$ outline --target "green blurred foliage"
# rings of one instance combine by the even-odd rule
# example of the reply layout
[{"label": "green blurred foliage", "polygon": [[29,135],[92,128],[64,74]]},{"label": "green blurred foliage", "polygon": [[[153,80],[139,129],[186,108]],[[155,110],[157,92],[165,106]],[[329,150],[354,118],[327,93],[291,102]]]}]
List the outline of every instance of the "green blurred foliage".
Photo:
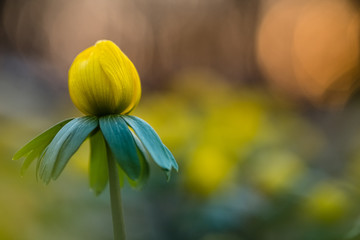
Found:
[{"label": "green blurred foliage", "polygon": [[81,115],[72,104],[67,92],[67,71],[75,55],[101,38],[108,38],[119,44],[138,69],[143,83],[143,97],[133,113],[150,123],[173,153],[179,164],[179,173],[173,173],[169,183],[161,171],[152,164],[150,179],[140,192],[127,186],[123,190],[127,234],[130,240],[185,240],[323,240],[360,239],[360,209],[357,204],[360,199],[360,100],[358,92],[359,60],[359,1],[234,0],[230,1],[155,1],[150,4],[148,0],[124,1],[6,1],[0,1],[0,213],[0,240],[112,239],[112,227],[108,189],[97,198],[90,190],[88,176],[89,142],[85,142],[69,163],[61,177],[47,186],[36,180],[35,167],[31,166],[24,176],[20,176],[21,161],[11,161],[13,154],[28,141],[49,127],[66,118]]},{"label": "green blurred foliage", "polygon": [[[171,86],[166,92],[145,93],[140,104],[133,114],[143,118],[152,125],[175,156],[179,164],[179,173],[173,173],[170,182],[166,182],[166,176],[152,164],[150,180],[140,192],[125,185],[124,192],[125,218],[129,239],[262,239],[266,240],[279,239],[325,239],[344,239],[352,229],[360,212],[357,202],[360,198],[358,186],[360,172],[358,148],[360,132],[354,127],[360,116],[355,98],[341,114],[332,113],[329,118],[319,117],[268,93],[261,88],[237,87],[227,84],[222,77],[210,71],[185,71],[175,77]],[[4,217],[0,219],[0,239],[112,239],[112,232],[108,190],[96,198],[90,190],[87,177],[89,152],[89,143],[85,142],[72,159],[61,178],[47,186],[36,181],[34,165],[30,168],[23,178],[19,177],[21,161],[11,161],[12,154],[29,139],[59,120],[58,116],[68,117],[72,111],[52,112],[45,120],[30,116],[28,122],[13,116],[1,116],[0,150],[1,154],[0,185],[2,192],[0,196],[0,211]],[[357,236],[357,232],[353,229],[352,236]],[[332,135],[340,140],[334,141]]]}]

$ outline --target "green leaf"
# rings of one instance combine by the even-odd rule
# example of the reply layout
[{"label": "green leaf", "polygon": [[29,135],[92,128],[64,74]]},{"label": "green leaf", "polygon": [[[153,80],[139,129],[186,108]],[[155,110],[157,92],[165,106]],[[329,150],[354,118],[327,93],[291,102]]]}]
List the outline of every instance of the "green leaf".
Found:
[{"label": "green leaf", "polygon": [[90,137],[90,159],[89,170],[90,188],[94,191],[96,195],[99,195],[105,188],[108,181],[108,172],[107,155],[106,144],[103,136],[100,130]]},{"label": "green leaf", "polygon": [[13,160],[17,160],[25,156],[25,160],[22,165],[21,170],[21,176],[23,176],[28,168],[35,159],[40,158],[40,157],[42,153],[50,143],[60,129],[67,123],[73,119],[68,119],[57,124],[52,127],[39,135],[28,143],[18,151],[17,151],[13,157]]},{"label": "green leaf", "polygon": [[144,151],[147,155],[147,153],[144,147],[141,142],[135,134],[131,132],[135,141],[136,145],[136,148],[138,156],[139,157],[141,170],[139,179],[135,181],[130,179],[128,179],[131,186],[139,189],[145,184],[149,177],[150,171],[148,161],[147,163],[146,158],[144,155]]},{"label": "green leaf", "polygon": [[119,179],[119,183],[121,188],[124,186],[125,182],[125,178],[129,179],[121,167],[117,164],[118,175]]},{"label": "green leaf", "polygon": [[173,168],[177,171],[178,171],[178,165],[173,155],[169,149],[164,145],[162,146],[164,147],[168,157],[171,161],[172,163]]},{"label": "green leaf", "polygon": [[354,224],[351,229],[348,233],[344,239],[359,239],[356,237],[359,237],[360,233],[360,218],[358,218]]},{"label": "green leaf", "polygon": [[46,152],[47,152],[48,146],[47,146],[41,154],[39,158],[38,159],[36,166],[36,178],[38,182],[39,174],[40,164]]},{"label": "green leaf", "polygon": [[135,180],[139,178],[141,170],[140,162],[137,154],[136,147],[133,137],[128,127],[125,122],[120,115],[108,115],[100,118],[100,127],[106,141],[115,159],[130,179]]},{"label": "green leaf", "polygon": [[[178,171],[178,166],[176,161],[170,150],[164,145],[165,150],[170,160],[171,160],[176,171]],[[171,173],[171,171],[165,171],[166,177],[167,177],[167,181],[170,181]]]},{"label": "green leaf", "polygon": [[51,141],[62,127],[70,121],[73,119],[68,119],[66,120],[61,122],[55,125],[49,129],[39,135],[29,142],[23,147],[19,150],[17,151],[13,157],[13,160],[17,160],[29,154],[33,151],[40,152],[39,154],[42,154],[41,153]]},{"label": "green leaf", "polygon": [[22,165],[21,168],[21,173],[20,171],[21,176],[25,176],[24,175],[26,171],[33,161],[41,155],[42,151],[40,150],[32,150],[31,153],[30,153],[26,156],[25,160]]},{"label": "green leaf", "polygon": [[98,125],[98,121],[97,117],[91,116],[82,117],[74,119],[65,125],[56,135],[47,148],[46,152],[41,160],[39,168],[39,176],[45,183],[49,183],[50,179],[57,179],[71,157],[78,149],[88,136]]},{"label": "green leaf", "polygon": [[[132,116],[124,115],[123,118],[126,122],[134,131],[153,160],[162,168],[167,171],[171,171],[172,167],[178,170],[178,166],[174,158],[170,152],[161,141],[160,138],[152,127],[142,119]],[[143,152],[145,156],[147,155]]]}]

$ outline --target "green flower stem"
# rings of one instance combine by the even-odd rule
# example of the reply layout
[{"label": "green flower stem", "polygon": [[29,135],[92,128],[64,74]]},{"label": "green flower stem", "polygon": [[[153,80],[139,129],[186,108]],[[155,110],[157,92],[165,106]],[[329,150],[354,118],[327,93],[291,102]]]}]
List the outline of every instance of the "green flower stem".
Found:
[{"label": "green flower stem", "polygon": [[119,179],[118,172],[115,160],[114,159],[111,155],[109,149],[108,150],[108,158],[107,156],[108,161],[109,181],[110,191],[110,195],[112,215],[113,222],[114,240],[125,240],[126,238],[124,224],[122,208],[121,191]]}]

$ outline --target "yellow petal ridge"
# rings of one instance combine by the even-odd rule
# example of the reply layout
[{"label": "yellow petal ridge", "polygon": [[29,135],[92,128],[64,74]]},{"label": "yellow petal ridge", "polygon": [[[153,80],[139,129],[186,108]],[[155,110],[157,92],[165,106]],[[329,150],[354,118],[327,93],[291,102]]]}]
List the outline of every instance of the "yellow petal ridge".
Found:
[{"label": "yellow petal ridge", "polygon": [[69,71],[69,90],[70,96],[75,106],[82,112],[87,115],[99,115],[114,114],[118,113],[123,114],[127,114],[137,106],[141,96],[141,85],[139,77],[135,67],[125,54],[121,51],[119,47],[111,41],[107,40],[100,40],[95,45],[86,49],[76,57]]}]

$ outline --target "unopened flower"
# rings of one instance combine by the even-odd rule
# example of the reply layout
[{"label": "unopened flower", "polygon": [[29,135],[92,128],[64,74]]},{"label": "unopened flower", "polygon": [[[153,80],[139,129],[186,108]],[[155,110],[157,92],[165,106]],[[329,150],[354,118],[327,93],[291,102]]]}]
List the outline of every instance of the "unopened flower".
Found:
[{"label": "unopened flower", "polygon": [[85,114],[99,116],[109,114],[127,114],[136,107],[140,99],[141,93],[140,79],[134,66],[128,58],[113,42],[102,40],[80,53],[75,59],[69,71],[69,90],[71,99],[77,108]]},{"label": "unopened flower", "polygon": [[90,186],[97,194],[102,192],[108,181],[108,159],[114,159],[119,169],[119,177],[126,175],[132,184],[143,183],[147,178],[149,172],[148,161],[152,160],[168,174],[173,168],[178,169],[177,163],[171,153],[162,142],[152,127],[143,120],[134,116],[127,115],[134,109],[140,100],[141,92],[140,79],[134,66],[124,53],[112,41],[102,40],[80,53],[75,59],[69,71],[69,92],[74,105],[88,116],[66,120],[54,126],[37,137],[27,144],[14,155],[14,160],[25,156],[25,161],[22,167],[23,171],[37,158],[37,176],[46,183],[58,178],[71,157],[86,139],[90,137],[90,147],[91,151],[89,168]]},{"label": "unopened flower", "polygon": [[75,59],[69,71],[69,90],[71,98],[76,107],[88,116],[66,120],[57,124],[28,143],[14,155],[13,159],[25,158],[22,168],[23,173],[33,161],[37,158],[37,176],[46,183],[58,178],[72,156],[86,139],[90,137],[90,157],[89,172],[90,186],[96,194],[100,194],[109,182],[114,235],[115,240],[125,240],[124,224],[122,219],[121,194],[119,182],[119,178],[127,177],[131,185],[138,186],[145,182],[149,174],[148,161],[152,160],[169,175],[173,167],[177,170],[178,166],[172,154],[161,141],[159,137],[150,125],[143,120],[134,116],[126,115],[134,109],[140,100],[141,92],[140,80],[137,71],[132,63],[113,42],[104,40],[98,42],[93,46],[80,53]]}]

